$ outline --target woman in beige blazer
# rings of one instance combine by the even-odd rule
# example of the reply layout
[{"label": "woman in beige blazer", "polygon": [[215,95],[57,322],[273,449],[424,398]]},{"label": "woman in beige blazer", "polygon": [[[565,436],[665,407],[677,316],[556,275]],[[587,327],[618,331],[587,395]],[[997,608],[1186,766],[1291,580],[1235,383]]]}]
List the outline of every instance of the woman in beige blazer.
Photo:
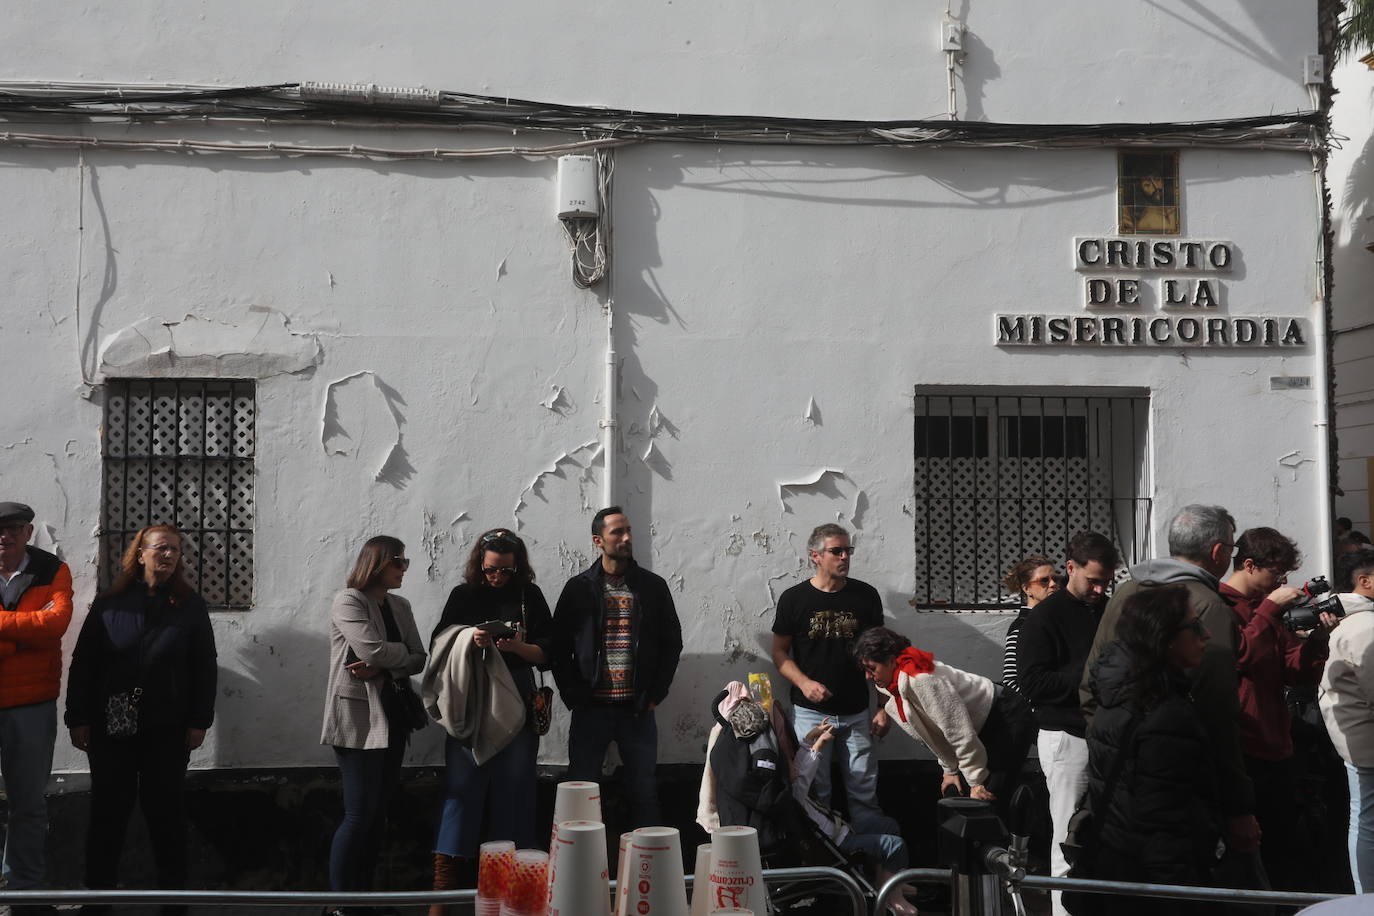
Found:
[{"label": "woman in beige blazer", "polygon": [[330,662],[321,743],[333,746],[342,779],[344,815],[331,844],[329,872],[332,891],[370,891],[384,826],[387,802],[395,790],[410,729],[404,722],[389,722],[381,697],[391,681],[409,677],[423,668],[425,655],[408,600],[390,592],[400,586],[409,564],[403,542],[388,536],[378,536],[366,541],[347,579],[348,587],[335,596],[330,613]]}]

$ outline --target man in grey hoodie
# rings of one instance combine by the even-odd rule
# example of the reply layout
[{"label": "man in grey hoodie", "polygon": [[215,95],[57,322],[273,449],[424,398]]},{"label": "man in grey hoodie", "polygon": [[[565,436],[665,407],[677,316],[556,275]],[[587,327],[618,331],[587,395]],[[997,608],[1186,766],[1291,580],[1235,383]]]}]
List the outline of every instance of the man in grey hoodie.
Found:
[{"label": "man in grey hoodie", "polygon": [[1244,766],[1237,727],[1239,708],[1236,662],[1237,624],[1233,610],[1218,592],[1220,577],[1228,571],[1234,550],[1236,526],[1233,518],[1222,506],[1187,505],[1171,520],[1167,534],[1170,557],[1149,560],[1130,568],[1131,579],[1118,587],[1104,612],[1087,660],[1079,694],[1085,716],[1090,724],[1097,705],[1090,689],[1096,660],[1102,648],[1114,640],[1124,601],[1140,589],[1181,584],[1188,592],[1191,605],[1211,634],[1203,663],[1191,672],[1193,701],[1212,740],[1212,753],[1228,828],[1226,872],[1236,876],[1235,884],[1252,888],[1267,886],[1257,855],[1260,838],[1252,784]]}]

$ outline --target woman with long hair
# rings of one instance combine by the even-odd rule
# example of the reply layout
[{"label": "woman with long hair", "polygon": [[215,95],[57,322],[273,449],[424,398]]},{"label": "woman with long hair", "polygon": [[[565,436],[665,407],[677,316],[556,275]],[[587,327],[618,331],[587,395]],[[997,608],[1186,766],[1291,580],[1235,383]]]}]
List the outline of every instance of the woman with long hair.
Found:
[{"label": "woman with long hair", "polygon": [[344,815],[331,843],[329,864],[330,888],[337,891],[370,891],[383,833],[387,804],[399,784],[401,764],[412,725],[386,697],[395,682],[405,682],[424,665],[425,653],[408,600],[392,592],[400,587],[409,564],[403,543],[392,536],[375,536],[365,542],[347,578],[347,586],[334,597],[330,612],[330,658],[321,743],[332,746],[341,773]]},{"label": "woman with long hair", "polygon": [[1016,773],[1008,765],[1011,729],[1001,696],[992,680],[936,661],[933,654],[913,647],[907,637],[883,626],[865,629],[855,643],[853,654],[879,692],[888,697],[885,708],[892,722],[933,751],[945,771],[940,790],[959,789],[961,773],[973,798],[991,801],[1008,798]]},{"label": "woman with long hair", "polygon": [[[536,694],[535,669],[547,669],[552,625],[550,609],[536,581],[524,541],[508,529],[496,528],[479,535],[469,552],[462,583],[452,590],[431,640],[432,647],[451,627],[473,627],[472,644],[484,653],[495,647],[527,708]],[[535,846],[535,789],[538,740],[532,716],[526,715],[524,725],[510,742],[490,758],[478,762],[471,747],[450,735],[445,738],[446,768],[444,802],[434,850],[434,890],[444,890],[458,886],[459,872],[471,870],[481,840],[512,840],[519,848]],[[495,622],[505,625],[490,632],[481,625]],[[484,814],[489,824],[483,835]]]},{"label": "woman with long hair", "polygon": [[[217,675],[216,647],[206,604],[184,579],[183,537],[175,527],[157,524],[140,530],[126,549],[114,584],[94,599],[73,651],[68,680],[65,720],[74,746],[87,753],[91,776],[90,818],[86,847],[86,882],[89,888],[114,888],[127,826],[136,799],[143,811],[153,851],[158,888],[178,889],[185,886],[187,866],[183,785],[191,751],[200,747],[213,720]],[[165,906],[163,913],[184,912],[185,907]],[[108,912],[109,906],[86,907],[87,912]]]},{"label": "woman with long hair", "polygon": [[[1092,668],[1091,688],[1099,703],[1086,735],[1089,751],[1089,797],[1095,820],[1095,837],[1079,838],[1094,853],[1082,876],[1076,864],[1074,876],[1174,884],[1200,884],[1217,860],[1221,825],[1209,737],[1190,698],[1187,671],[1201,663],[1210,634],[1190,605],[1187,591],[1181,585],[1142,588],[1127,599],[1116,632],[1116,641],[1105,648]],[[1152,913],[1159,907],[1152,901],[1111,900],[1113,912]],[[1184,902],[1175,901],[1170,905],[1185,913]]]}]

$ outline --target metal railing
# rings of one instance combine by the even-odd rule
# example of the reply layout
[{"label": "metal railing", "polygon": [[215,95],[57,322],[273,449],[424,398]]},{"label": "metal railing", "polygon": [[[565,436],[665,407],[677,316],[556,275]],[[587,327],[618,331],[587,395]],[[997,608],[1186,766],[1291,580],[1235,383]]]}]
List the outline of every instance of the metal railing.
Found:
[{"label": "metal railing", "polygon": [[[1349,895],[1251,890],[1082,879],[1028,875],[1023,877],[1004,878],[1002,882],[1014,889],[1025,888],[1043,890],[1073,890],[1091,893],[1138,897],[1197,900],[1247,905],[1291,905],[1306,906]],[[881,887],[874,904],[873,914],[882,914],[898,892],[898,887],[903,884],[952,884],[958,874],[951,868],[912,868],[896,874]],[[996,911],[989,907],[981,911]]]},{"label": "metal railing", "polygon": [[[451,891],[425,891],[353,893],[313,891],[106,890],[0,890],[0,905],[47,904],[53,905],[90,904],[169,904],[203,907],[208,906],[263,907],[310,906],[427,906],[431,904],[455,904],[473,901],[476,896],[475,888]],[[817,879],[839,885],[849,898],[854,916],[866,916],[868,909],[866,894],[854,877],[839,869],[828,867],[800,867],[763,870],[764,880],[770,887],[803,879]],[[690,889],[694,882],[693,875],[686,875],[686,886]],[[618,883],[610,880],[609,887],[614,890]]]}]

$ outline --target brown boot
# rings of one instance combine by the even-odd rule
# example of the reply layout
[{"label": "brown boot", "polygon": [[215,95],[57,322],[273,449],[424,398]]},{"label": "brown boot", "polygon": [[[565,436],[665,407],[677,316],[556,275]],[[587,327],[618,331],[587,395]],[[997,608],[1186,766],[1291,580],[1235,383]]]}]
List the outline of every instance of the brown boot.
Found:
[{"label": "brown boot", "polygon": [[[440,891],[455,889],[457,885],[456,866],[456,857],[434,853],[434,871],[433,890]],[[448,916],[450,908],[446,905],[436,903],[431,905],[428,912],[428,916]]]}]

